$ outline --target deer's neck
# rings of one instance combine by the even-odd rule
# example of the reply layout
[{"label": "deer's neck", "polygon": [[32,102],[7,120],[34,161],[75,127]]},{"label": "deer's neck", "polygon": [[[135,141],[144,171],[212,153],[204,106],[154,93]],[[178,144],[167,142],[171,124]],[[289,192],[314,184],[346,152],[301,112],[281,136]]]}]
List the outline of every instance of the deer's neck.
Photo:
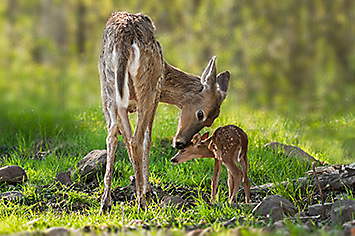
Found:
[{"label": "deer's neck", "polygon": [[202,91],[203,87],[198,76],[193,75],[182,71],[172,66],[165,62],[165,80],[164,84],[162,88],[160,101],[166,103],[178,106],[180,109],[183,103],[187,101],[192,100]]}]

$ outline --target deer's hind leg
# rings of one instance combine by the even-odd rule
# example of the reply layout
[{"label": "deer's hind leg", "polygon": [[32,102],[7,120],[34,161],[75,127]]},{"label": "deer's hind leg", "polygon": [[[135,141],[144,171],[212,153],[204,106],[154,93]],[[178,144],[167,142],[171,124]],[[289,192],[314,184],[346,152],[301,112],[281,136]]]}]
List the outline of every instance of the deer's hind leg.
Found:
[{"label": "deer's hind leg", "polygon": [[[104,182],[105,187],[101,202],[100,213],[101,214],[108,210],[111,206],[111,196],[110,194],[112,179],[113,168],[115,160],[115,153],[117,149],[117,135],[121,132],[128,150],[129,157],[131,154],[129,145],[132,133],[128,118],[128,102],[122,101],[125,100],[118,95],[117,84],[117,77],[112,69],[107,67],[105,61],[100,61],[100,67],[101,89],[103,105],[103,110],[104,110],[108,133],[106,141],[107,151],[107,161]],[[126,101],[128,101],[129,94],[126,90],[125,97]],[[124,79],[126,84],[128,82],[128,76],[127,72]]]},{"label": "deer's hind leg", "polygon": [[[149,107],[146,104],[145,106],[139,105],[137,113],[138,117],[137,122],[136,129],[132,139],[131,147],[133,163],[136,181],[136,187],[137,199],[140,206],[141,207],[145,208],[147,204],[146,201],[146,193],[150,190],[149,183],[149,155],[151,144],[151,136],[153,119],[155,114],[157,103]],[[148,99],[149,95],[146,96]]]},{"label": "deer's hind leg", "polygon": [[137,103],[137,122],[135,131],[132,140],[131,147],[133,163],[136,180],[136,190],[139,206],[146,207],[146,193],[150,190],[149,181],[149,154],[151,146],[151,138],[153,122],[160,96],[160,92],[163,80],[163,62],[160,54],[156,55],[155,53],[161,52],[159,48],[153,48],[151,52],[143,51],[141,56],[138,47],[134,47],[135,55],[138,55],[139,61],[137,66],[131,66],[132,74]]},{"label": "deer's hind leg", "polygon": [[106,81],[102,81],[102,92],[103,108],[105,115],[107,125],[107,129],[108,133],[106,140],[107,152],[107,159],[106,170],[104,178],[104,184],[105,186],[103,195],[101,201],[100,214],[104,213],[106,210],[110,209],[111,205],[111,196],[110,192],[111,188],[112,176],[113,168],[115,160],[115,154],[117,147],[117,136],[119,131],[118,126],[118,112],[116,104],[114,99],[114,95],[110,93],[113,91],[109,86],[111,85]]}]

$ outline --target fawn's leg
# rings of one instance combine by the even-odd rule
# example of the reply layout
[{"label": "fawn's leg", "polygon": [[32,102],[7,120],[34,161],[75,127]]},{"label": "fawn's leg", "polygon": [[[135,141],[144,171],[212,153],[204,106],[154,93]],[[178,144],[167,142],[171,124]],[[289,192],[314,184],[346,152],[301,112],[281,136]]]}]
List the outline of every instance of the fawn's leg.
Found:
[{"label": "fawn's leg", "polygon": [[248,166],[247,155],[245,152],[241,158],[241,162],[240,163],[242,168],[243,174],[243,184],[245,195],[245,202],[248,203],[249,203],[250,199],[250,182],[248,176]]},{"label": "fawn's leg", "polygon": [[222,161],[215,159],[214,170],[214,172],[211,185],[212,192],[211,195],[211,203],[212,205],[215,201],[215,197],[218,184],[218,183],[220,172]]},{"label": "fawn's leg", "polygon": [[228,186],[229,192],[228,199],[231,199],[234,189],[234,181],[233,176],[229,169],[227,169],[228,173]]},{"label": "fawn's leg", "polygon": [[232,193],[229,199],[231,204],[233,202],[236,195],[238,191],[241,184],[241,183],[243,176],[242,172],[238,166],[237,166],[235,162],[230,162],[232,163],[225,163],[225,164],[227,168],[230,172],[233,179],[234,186],[233,189]]}]

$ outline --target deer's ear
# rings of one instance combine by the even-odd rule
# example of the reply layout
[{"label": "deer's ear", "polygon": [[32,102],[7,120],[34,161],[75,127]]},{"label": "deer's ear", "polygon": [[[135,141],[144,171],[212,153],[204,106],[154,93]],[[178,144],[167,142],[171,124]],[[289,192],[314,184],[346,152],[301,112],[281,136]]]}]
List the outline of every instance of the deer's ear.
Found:
[{"label": "deer's ear", "polygon": [[229,83],[230,77],[230,72],[228,71],[224,71],[226,72],[223,72],[218,75],[216,80],[218,92],[219,92],[221,96],[221,100],[222,102],[225,98],[227,94],[227,91]]},{"label": "deer's ear", "polygon": [[216,56],[213,56],[210,60],[207,66],[202,74],[201,78],[201,82],[205,87],[209,87],[210,88],[214,86],[216,82],[216,67],[215,62]]},{"label": "deer's ear", "polygon": [[209,134],[209,132],[204,133],[201,137],[201,140],[204,140],[208,138]]},{"label": "deer's ear", "polygon": [[193,137],[192,141],[194,146],[195,144],[196,146],[196,144],[201,142],[201,137],[200,133],[196,133]]}]

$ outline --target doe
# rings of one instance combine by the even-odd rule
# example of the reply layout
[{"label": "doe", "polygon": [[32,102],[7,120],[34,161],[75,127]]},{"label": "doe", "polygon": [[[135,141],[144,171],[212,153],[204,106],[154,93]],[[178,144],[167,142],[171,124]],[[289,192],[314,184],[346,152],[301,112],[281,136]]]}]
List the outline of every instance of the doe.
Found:
[{"label": "doe", "polygon": [[[193,140],[184,149],[179,151],[171,160],[173,164],[179,164],[195,158],[215,158],[214,173],[211,186],[212,188],[212,194],[211,203],[214,203],[219,176],[222,162],[226,166],[228,173],[229,201],[233,202],[243,179],[244,179],[245,202],[249,204],[250,194],[250,182],[247,175],[248,169],[247,151],[248,149],[248,138],[246,133],[240,128],[234,125],[229,125],[219,128],[214,132],[212,136],[208,138],[209,132],[205,132],[202,136],[198,133],[193,136]],[[236,161],[241,165],[242,170],[237,166]]]}]

